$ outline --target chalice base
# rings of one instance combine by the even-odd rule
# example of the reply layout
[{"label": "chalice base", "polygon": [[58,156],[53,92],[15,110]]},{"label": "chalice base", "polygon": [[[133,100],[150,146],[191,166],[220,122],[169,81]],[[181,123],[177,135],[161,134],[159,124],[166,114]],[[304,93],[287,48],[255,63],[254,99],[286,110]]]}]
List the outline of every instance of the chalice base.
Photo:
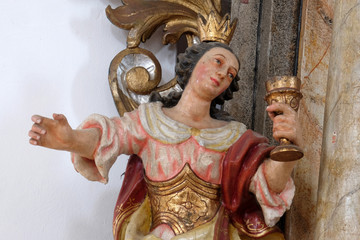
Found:
[{"label": "chalice base", "polygon": [[270,153],[270,158],[275,161],[286,162],[295,161],[301,159],[303,156],[304,155],[302,151],[298,146],[289,144],[291,145],[281,145],[274,148]]}]

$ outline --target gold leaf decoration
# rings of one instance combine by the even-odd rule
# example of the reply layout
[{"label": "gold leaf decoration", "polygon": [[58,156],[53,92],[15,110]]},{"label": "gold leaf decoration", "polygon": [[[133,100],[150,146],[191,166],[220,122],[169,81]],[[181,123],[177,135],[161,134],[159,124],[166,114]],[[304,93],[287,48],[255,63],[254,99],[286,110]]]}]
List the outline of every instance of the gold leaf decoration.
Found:
[{"label": "gold leaf decoration", "polygon": [[122,0],[124,5],[113,9],[109,5],[106,9],[107,16],[112,23],[122,29],[130,30],[127,39],[128,48],[133,48],[139,46],[140,42],[145,42],[153,33],[160,26],[164,25],[164,29],[163,44],[176,43],[182,34],[187,33],[197,36],[199,35],[197,21],[198,14],[206,16],[213,10],[220,22],[221,18],[220,14],[221,8],[221,0],[163,0],[159,1],[149,0]]}]

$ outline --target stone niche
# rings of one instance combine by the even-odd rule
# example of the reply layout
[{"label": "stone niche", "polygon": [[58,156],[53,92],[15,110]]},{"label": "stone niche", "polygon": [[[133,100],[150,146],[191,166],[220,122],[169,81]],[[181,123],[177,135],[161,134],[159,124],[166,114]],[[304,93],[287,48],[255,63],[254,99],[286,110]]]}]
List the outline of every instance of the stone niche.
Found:
[{"label": "stone niche", "polygon": [[241,61],[240,82],[240,90],[235,96],[225,107],[238,120],[243,122],[250,128],[271,138],[271,123],[267,117],[265,110],[266,105],[263,99],[265,94],[264,82],[270,77],[276,75],[297,75],[301,80],[303,97],[299,111],[303,137],[305,141],[304,148],[305,156],[297,165],[293,173],[296,189],[296,195],[290,210],[280,224],[285,232],[286,240],[311,240],[315,239],[317,199],[323,136],[324,115],[326,102],[326,97],[332,39],[335,0],[320,0],[286,1],[274,0],[268,1],[254,0],[245,4],[240,1],[232,1],[231,10],[233,16],[239,19],[238,27],[231,44]]}]

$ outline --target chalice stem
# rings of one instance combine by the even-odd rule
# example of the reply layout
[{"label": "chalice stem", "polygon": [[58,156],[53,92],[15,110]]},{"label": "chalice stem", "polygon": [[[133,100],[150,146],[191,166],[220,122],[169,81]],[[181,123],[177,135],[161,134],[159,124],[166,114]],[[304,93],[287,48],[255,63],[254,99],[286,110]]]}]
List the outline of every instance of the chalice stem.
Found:
[{"label": "chalice stem", "polygon": [[290,141],[286,138],[280,138],[279,143],[280,141],[280,145],[288,145],[292,144],[291,141]]}]

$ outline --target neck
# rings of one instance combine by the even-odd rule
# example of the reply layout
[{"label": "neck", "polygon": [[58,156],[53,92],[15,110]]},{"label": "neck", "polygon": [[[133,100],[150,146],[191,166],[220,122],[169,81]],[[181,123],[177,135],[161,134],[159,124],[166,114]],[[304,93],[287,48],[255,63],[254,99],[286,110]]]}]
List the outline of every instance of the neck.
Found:
[{"label": "neck", "polygon": [[185,89],[178,103],[174,108],[174,110],[181,114],[190,120],[196,122],[200,122],[206,120],[211,120],[210,113],[211,100],[209,100],[203,99],[196,95],[191,93],[191,91],[186,91],[190,89]]}]

